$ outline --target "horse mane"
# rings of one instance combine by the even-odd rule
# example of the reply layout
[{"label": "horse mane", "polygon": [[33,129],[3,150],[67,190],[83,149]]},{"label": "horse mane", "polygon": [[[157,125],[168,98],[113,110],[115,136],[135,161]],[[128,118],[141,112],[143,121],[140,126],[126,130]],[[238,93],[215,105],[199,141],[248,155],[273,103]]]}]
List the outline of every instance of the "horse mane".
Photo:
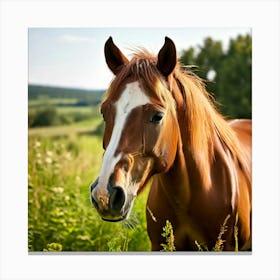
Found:
[{"label": "horse mane", "polygon": [[[224,155],[228,157],[241,167],[247,178],[250,178],[249,172],[249,168],[246,163],[244,153],[240,146],[239,141],[234,131],[226,120],[215,108],[211,96],[207,91],[205,85],[205,81],[189,70],[185,71],[182,70],[182,66],[178,63],[174,72],[174,77],[184,95],[186,110],[185,108],[185,113],[187,121],[186,126],[187,134],[189,138],[189,147],[200,171],[203,183],[206,189],[211,188],[211,181],[210,177],[211,173],[211,165],[215,159],[215,148],[218,146],[223,149]],[[237,177],[236,173],[234,176]]]},{"label": "horse mane", "polygon": [[[245,159],[246,157],[239,144],[236,134],[225,119],[215,108],[210,95],[205,88],[205,82],[190,70],[183,70],[182,65],[178,61],[171,77],[167,80],[163,78],[156,66],[157,62],[157,57],[151,54],[146,49],[136,49],[129,63],[123,67],[112,82],[105,96],[104,102],[111,96],[119,93],[122,86],[130,80],[137,80],[146,93],[153,97],[156,96],[160,101],[169,106],[175,111],[178,106],[178,100],[183,98],[185,107],[184,111],[186,123],[184,123],[187,137],[189,137],[187,148],[192,154],[200,172],[203,184],[207,190],[211,187],[211,165],[215,158],[215,149],[217,144],[224,149],[224,154],[228,156],[234,163],[238,164],[243,171],[246,178],[250,181],[250,176],[249,167]],[[172,79],[176,82],[177,88],[172,86]]]}]

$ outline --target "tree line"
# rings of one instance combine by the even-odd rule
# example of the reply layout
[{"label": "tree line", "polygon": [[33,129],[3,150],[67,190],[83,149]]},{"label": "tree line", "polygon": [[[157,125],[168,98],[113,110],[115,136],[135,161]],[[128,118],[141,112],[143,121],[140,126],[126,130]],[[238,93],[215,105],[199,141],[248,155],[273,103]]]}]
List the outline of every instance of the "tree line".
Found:
[{"label": "tree line", "polygon": [[234,39],[230,40],[228,49],[224,51],[222,41],[216,41],[209,37],[204,40],[203,44],[196,49],[192,47],[183,51],[180,60],[182,64],[195,66],[193,71],[199,76],[206,80],[206,87],[208,91],[214,98],[216,107],[224,115],[229,118],[251,118],[252,111],[251,104],[251,93],[252,87],[251,83],[252,71],[252,40],[251,35],[239,35]]}]

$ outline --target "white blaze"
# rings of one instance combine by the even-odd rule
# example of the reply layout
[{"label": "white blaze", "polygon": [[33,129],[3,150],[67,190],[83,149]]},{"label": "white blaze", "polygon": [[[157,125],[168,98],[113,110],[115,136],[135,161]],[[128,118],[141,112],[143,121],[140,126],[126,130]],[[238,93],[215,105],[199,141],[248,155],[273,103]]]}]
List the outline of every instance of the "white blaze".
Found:
[{"label": "white blaze", "polygon": [[116,150],[119,144],[121,137],[127,118],[133,109],[140,106],[151,102],[148,97],[141,89],[138,82],[133,82],[128,84],[127,84],[123,92],[120,96],[119,100],[115,103],[116,113],[115,117],[114,126],[111,137],[110,142],[105,152],[103,157],[103,161],[101,169],[99,176],[99,180],[96,189],[101,188],[107,189],[108,180],[110,176],[114,170],[115,166],[121,158],[121,154],[116,155]]}]

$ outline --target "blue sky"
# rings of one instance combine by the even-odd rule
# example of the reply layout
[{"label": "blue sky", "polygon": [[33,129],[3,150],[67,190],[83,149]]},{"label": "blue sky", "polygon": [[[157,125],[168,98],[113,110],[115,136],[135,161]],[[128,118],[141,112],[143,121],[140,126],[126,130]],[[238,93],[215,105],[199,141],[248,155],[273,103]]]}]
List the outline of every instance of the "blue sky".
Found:
[{"label": "blue sky", "polygon": [[142,46],[154,53],[157,54],[164,42],[164,37],[168,35],[175,43],[179,54],[182,49],[186,49],[191,46],[196,47],[203,44],[203,40],[209,36],[216,40],[222,40],[224,48],[227,48],[230,38],[235,38],[240,34],[244,35],[250,33],[250,28],[217,28],[80,28],[29,28],[28,37],[29,44],[28,48],[29,70],[29,84],[35,84],[68,87],[91,89],[105,89],[113,78],[112,74],[106,65],[103,51],[105,42],[111,35],[115,43],[128,58],[130,53],[129,49],[138,46]]}]

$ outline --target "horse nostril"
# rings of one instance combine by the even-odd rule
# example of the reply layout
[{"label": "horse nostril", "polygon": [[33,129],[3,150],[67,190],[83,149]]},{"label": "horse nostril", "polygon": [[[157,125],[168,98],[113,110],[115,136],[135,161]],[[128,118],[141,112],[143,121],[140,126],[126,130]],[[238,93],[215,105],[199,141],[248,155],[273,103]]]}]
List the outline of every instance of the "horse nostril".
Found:
[{"label": "horse nostril", "polygon": [[118,212],[120,211],[123,206],[125,202],[125,195],[124,190],[120,187],[113,187],[113,189],[112,193],[110,197],[110,207],[114,210]]}]

